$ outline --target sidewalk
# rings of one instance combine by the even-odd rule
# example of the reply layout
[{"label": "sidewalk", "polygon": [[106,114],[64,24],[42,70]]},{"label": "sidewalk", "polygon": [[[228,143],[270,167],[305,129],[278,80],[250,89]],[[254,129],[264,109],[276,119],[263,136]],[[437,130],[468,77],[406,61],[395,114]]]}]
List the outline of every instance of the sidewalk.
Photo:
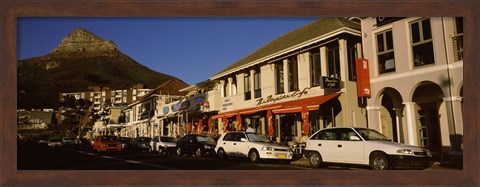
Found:
[{"label": "sidewalk", "polygon": [[[448,161],[450,160],[445,160],[441,162],[435,160],[431,167],[426,169],[427,170],[462,170],[462,163],[456,160]],[[312,167],[310,164],[308,159],[304,157],[300,158],[300,159],[292,161],[291,164],[294,165],[306,167]]]}]

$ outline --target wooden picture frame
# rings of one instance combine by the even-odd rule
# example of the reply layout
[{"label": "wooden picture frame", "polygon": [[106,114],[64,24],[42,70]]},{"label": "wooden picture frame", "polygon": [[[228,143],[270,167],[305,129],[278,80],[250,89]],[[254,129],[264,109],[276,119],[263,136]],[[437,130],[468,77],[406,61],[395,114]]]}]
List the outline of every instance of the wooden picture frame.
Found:
[{"label": "wooden picture frame", "polygon": [[[239,1],[196,1],[192,0],[178,1],[100,1],[79,0],[69,1],[23,1],[5,0],[0,3],[1,54],[0,69],[1,85],[0,89],[1,101],[0,117],[1,123],[1,186],[58,185],[130,185],[134,186],[143,185],[307,185],[395,185],[448,185],[479,186],[478,170],[479,146],[479,120],[478,77],[479,63],[479,27],[480,3],[476,1],[464,1],[446,0],[438,2],[434,1],[372,1],[347,1],[343,2],[323,1]],[[301,170],[290,171],[250,170],[220,170],[216,171],[206,170],[137,170],[133,171],[125,170],[80,170],[17,170],[17,156],[15,139],[16,133],[16,79],[17,19],[21,17],[63,17],[199,17],[224,16],[228,17],[279,16],[360,16],[409,16],[444,17],[453,16],[464,17],[465,46],[464,65],[464,161],[463,170],[447,171],[425,171],[417,170],[383,171]]]}]

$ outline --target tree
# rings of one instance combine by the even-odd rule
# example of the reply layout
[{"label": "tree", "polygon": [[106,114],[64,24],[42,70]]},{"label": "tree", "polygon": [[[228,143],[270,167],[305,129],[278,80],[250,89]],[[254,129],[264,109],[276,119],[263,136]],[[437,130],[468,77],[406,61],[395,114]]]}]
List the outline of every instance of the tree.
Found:
[{"label": "tree", "polygon": [[82,99],[77,99],[72,96],[64,96],[61,101],[60,106],[62,111],[62,115],[66,118],[62,122],[65,131],[65,135],[68,136],[74,135],[75,136],[81,136],[84,130],[90,123],[94,113],[91,108],[92,102],[88,100]]}]

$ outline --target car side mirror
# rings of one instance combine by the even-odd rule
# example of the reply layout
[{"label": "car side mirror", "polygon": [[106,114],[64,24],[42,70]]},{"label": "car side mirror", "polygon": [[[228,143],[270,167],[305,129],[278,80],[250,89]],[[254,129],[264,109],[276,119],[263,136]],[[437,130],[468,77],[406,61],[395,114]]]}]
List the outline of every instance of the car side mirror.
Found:
[{"label": "car side mirror", "polygon": [[353,141],[360,141],[360,138],[358,136],[354,135],[352,135],[351,137],[350,135],[350,140]]},{"label": "car side mirror", "polygon": [[247,139],[245,138],[241,138],[240,141],[243,142],[247,142]]}]

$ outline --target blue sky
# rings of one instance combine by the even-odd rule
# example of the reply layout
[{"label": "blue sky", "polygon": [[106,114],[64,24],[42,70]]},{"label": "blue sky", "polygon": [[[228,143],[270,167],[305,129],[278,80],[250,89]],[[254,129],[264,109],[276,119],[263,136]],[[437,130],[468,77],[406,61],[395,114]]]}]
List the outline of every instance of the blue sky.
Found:
[{"label": "blue sky", "polygon": [[152,70],[174,76],[184,81],[188,84],[194,84],[205,80],[276,38],[296,29],[317,19],[316,17],[300,17],[224,18],[219,17],[203,18],[76,18],[20,17],[17,23],[17,59],[23,59],[45,55],[55,48],[66,35],[76,28],[83,28],[106,40],[112,40],[122,52]]}]

